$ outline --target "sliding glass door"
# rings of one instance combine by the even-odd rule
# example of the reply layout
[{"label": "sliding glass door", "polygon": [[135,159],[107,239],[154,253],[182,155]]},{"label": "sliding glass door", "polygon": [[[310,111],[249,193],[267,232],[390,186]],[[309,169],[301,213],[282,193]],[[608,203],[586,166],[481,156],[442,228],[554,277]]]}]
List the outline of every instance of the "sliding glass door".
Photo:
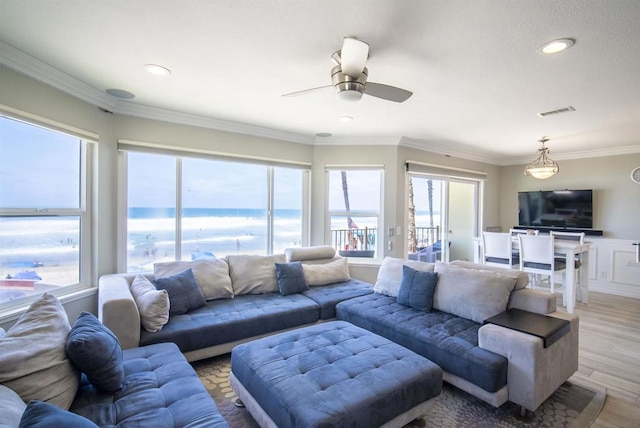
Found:
[{"label": "sliding glass door", "polygon": [[473,238],[476,234],[478,223],[479,201],[479,181],[421,174],[408,174],[408,258],[428,262],[458,260],[473,260]]}]

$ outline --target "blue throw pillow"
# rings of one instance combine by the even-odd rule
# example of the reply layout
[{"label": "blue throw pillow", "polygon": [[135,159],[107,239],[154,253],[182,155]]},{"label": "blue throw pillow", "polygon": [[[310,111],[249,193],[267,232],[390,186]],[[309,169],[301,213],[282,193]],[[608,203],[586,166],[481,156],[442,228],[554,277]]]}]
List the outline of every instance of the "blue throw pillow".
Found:
[{"label": "blue throw pillow", "polygon": [[434,296],[438,278],[437,272],[428,272],[418,271],[407,266],[403,266],[402,280],[397,298],[397,302],[403,305],[411,307],[415,309],[430,312],[433,305]]},{"label": "blue throw pillow", "polygon": [[304,275],[302,264],[299,260],[295,262],[283,263],[275,263],[276,275],[280,294],[284,296],[286,295],[298,293],[308,290],[309,288],[308,284]]},{"label": "blue throw pillow", "polygon": [[45,402],[35,400],[31,400],[28,404],[21,418],[19,428],[46,428],[53,427],[76,428],[97,428],[97,425],[90,420],[79,415],[60,408],[52,404]]},{"label": "blue throw pillow", "polygon": [[169,316],[187,313],[191,310],[199,308],[205,305],[206,301],[204,296],[196,281],[191,268],[172,276],[155,279],[155,285],[157,289],[165,289],[168,293],[170,303]]},{"label": "blue throw pillow", "polygon": [[88,312],[82,312],[67,335],[66,350],[68,356],[78,369],[84,373],[91,384],[101,391],[113,393],[121,389],[124,381],[123,352],[116,336],[92,314]]}]

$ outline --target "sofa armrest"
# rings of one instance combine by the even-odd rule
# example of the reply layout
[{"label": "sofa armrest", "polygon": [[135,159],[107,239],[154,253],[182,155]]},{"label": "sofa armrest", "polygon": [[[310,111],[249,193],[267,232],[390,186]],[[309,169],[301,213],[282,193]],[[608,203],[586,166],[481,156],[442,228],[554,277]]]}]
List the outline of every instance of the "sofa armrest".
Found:
[{"label": "sofa armrest", "polygon": [[98,316],[100,321],[116,335],[120,342],[122,349],[136,348],[139,345],[141,324],[138,309],[130,290],[130,279],[128,275],[112,274],[103,276],[99,278],[98,303]]},{"label": "sofa armrest", "polygon": [[492,324],[486,324],[479,329],[478,338],[480,347],[508,358],[508,372],[507,376],[508,400],[533,412],[564,382],[578,370],[578,352],[579,320],[576,315],[560,312],[554,312],[548,315],[570,321],[570,331],[564,336],[547,348],[544,348],[542,339],[538,337]]},{"label": "sofa armrest", "polygon": [[512,309],[512,308],[524,310],[530,312],[537,313],[545,315],[550,314],[556,311],[557,304],[555,294],[541,290],[537,290],[526,288],[523,289],[515,290],[511,293],[507,309]]}]

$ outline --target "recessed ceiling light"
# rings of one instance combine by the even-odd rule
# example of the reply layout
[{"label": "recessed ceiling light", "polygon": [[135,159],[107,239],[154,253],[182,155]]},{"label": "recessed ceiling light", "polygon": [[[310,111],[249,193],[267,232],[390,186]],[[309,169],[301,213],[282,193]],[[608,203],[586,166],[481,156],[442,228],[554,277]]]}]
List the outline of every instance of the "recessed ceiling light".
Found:
[{"label": "recessed ceiling light", "polygon": [[132,99],[136,97],[133,93],[120,89],[110,88],[105,90],[106,93],[117,98],[124,99]]},{"label": "recessed ceiling light", "polygon": [[352,121],[354,118],[350,116],[346,116],[346,115],[338,118],[340,121],[346,123]]},{"label": "recessed ceiling light", "polygon": [[171,72],[168,68],[155,64],[145,64],[144,67],[149,73],[159,76],[168,76],[172,73]]},{"label": "recessed ceiling light", "polygon": [[566,38],[562,39],[558,39],[548,42],[541,46],[540,51],[544,54],[553,54],[558,53],[567,49],[573,46],[575,42],[573,39]]},{"label": "recessed ceiling light", "polygon": [[324,137],[322,138],[331,137],[332,135],[332,134],[327,132],[321,132],[316,134],[316,137]]}]

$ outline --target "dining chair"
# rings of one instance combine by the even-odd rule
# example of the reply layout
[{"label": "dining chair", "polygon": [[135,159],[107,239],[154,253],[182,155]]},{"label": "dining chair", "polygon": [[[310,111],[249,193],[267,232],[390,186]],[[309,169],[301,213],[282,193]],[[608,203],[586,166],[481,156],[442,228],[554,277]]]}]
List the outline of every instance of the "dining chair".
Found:
[{"label": "dining chair", "polygon": [[[572,232],[550,231],[550,235],[554,237],[555,240],[562,240],[567,241],[578,242],[581,246],[584,242],[585,236],[585,232]],[[581,253],[576,255],[574,261],[574,265],[576,272],[576,281],[578,293],[580,293],[581,287],[580,288],[582,271],[581,270],[582,262],[581,257]],[[560,258],[566,261],[566,257],[562,254],[556,254],[556,258]],[[577,296],[580,298],[582,296]]]},{"label": "dining chair", "polygon": [[482,236],[483,248],[483,256],[482,258],[483,264],[518,269],[520,262],[518,254],[513,252],[511,234],[498,232],[488,232],[484,231]]},{"label": "dining chair", "polygon": [[[566,281],[566,261],[555,258],[554,249],[554,237],[550,235],[535,235],[519,234],[518,239],[520,251],[520,270],[535,275],[541,275],[548,277],[549,285],[549,291],[555,294],[555,273],[562,273],[562,285],[563,305],[566,305],[566,295],[565,290],[567,286]],[[532,282],[532,288],[540,287],[542,281],[537,281],[535,276]]]}]

